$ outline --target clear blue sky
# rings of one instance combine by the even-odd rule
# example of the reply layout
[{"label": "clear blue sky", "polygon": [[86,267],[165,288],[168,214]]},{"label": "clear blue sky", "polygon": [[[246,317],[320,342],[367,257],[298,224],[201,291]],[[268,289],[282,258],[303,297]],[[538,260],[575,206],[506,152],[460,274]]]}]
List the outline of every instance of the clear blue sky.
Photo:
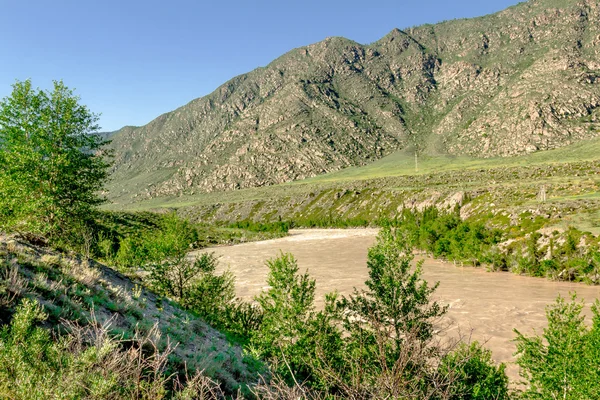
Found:
[{"label": "clear blue sky", "polygon": [[91,110],[102,114],[100,122],[103,130],[110,131],[126,125],[143,125],[161,114],[209,93],[230,78],[268,63],[289,50],[319,41],[329,36],[343,36],[364,44],[376,41],[394,28],[403,28],[450,19],[483,15],[501,10],[519,2],[515,0],[361,0],[288,0],[256,1],[148,0],[0,0],[0,98],[8,95],[15,80],[32,79],[34,86],[48,88],[54,79],[63,79],[66,85],[73,88]]}]

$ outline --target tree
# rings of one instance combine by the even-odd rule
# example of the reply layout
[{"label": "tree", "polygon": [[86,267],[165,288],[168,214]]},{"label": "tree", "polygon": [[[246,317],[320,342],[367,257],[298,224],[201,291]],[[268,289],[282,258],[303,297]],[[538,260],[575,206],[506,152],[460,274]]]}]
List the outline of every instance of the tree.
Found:
[{"label": "tree", "polygon": [[340,301],[338,307],[343,310],[343,328],[346,333],[344,353],[348,359],[343,370],[329,372],[349,398],[360,393],[368,393],[371,398],[410,398],[416,393],[417,398],[428,398],[433,395],[430,391],[435,386],[443,386],[440,381],[435,385],[424,385],[432,372],[428,363],[440,351],[432,341],[435,322],[448,310],[430,298],[439,284],[429,285],[422,277],[422,262],[418,262],[413,270],[412,263],[413,259],[412,248],[401,231],[384,227],[380,232],[375,245],[369,249],[367,263],[369,278],[365,283],[367,290],[355,290],[355,294]]},{"label": "tree", "polygon": [[98,116],[90,112],[88,108],[80,103],[80,99],[60,81],[55,81],[51,92],[33,88],[30,80],[14,83],[12,94],[0,101],[0,229],[9,231],[26,232],[51,237],[69,228],[71,222],[86,219],[95,206],[103,202],[99,192],[107,178],[108,161],[103,157],[108,153],[101,149],[107,142],[98,135]]},{"label": "tree", "polygon": [[267,280],[269,289],[260,293],[255,299],[264,313],[259,331],[255,332],[251,340],[252,345],[259,351],[262,356],[278,366],[278,372],[287,379],[291,381],[294,376],[303,379],[307,379],[307,368],[304,356],[311,350],[306,347],[305,341],[308,329],[314,317],[315,280],[310,278],[309,273],[300,274],[296,259],[290,254],[282,254],[277,258],[266,261],[270,271]]},{"label": "tree", "polygon": [[521,398],[528,399],[585,399],[600,398],[600,301],[597,300],[592,308],[593,314],[593,322],[591,327],[586,326],[582,313],[584,305],[573,295],[570,303],[559,296],[554,304],[548,307],[546,311],[548,327],[544,329],[543,335],[526,336],[516,330],[517,362],[521,369],[521,376],[526,379],[528,386]]},{"label": "tree", "polygon": [[432,294],[437,289],[439,282],[431,286],[422,278],[422,261],[417,262],[413,271],[412,266],[413,257],[412,248],[400,231],[387,228],[381,231],[374,246],[369,249],[367,264],[369,272],[369,279],[364,283],[369,290],[356,293],[346,304],[352,312],[356,312],[359,319],[377,318],[383,324],[389,326],[394,342],[394,351],[399,352],[405,333],[415,330],[423,340],[431,339],[434,321],[445,313],[447,309],[431,299]]},{"label": "tree", "polygon": [[233,274],[228,270],[217,276],[218,257],[213,253],[205,253],[193,259],[189,256],[188,252],[198,240],[198,233],[194,226],[186,220],[180,219],[174,212],[165,216],[158,231],[143,239],[136,249],[135,241],[131,242],[131,256],[127,256],[128,250],[123,251],[123,259],[139,263],[149,272],[148,281],[152,289],[158,294],[168,296],[178,301],[184,308],[192,310],[211,322],[220,323],[227,308],[235,298],[235,280]]}]

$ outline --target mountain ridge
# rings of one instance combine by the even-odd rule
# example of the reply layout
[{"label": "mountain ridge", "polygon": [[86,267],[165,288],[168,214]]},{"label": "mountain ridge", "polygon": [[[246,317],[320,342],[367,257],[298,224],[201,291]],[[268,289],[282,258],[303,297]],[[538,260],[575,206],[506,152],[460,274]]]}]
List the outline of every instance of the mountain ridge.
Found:
[{"label": "mountain ridge", "polygon": [[231,79],[210,94],[164,114],[142,127],[125,127],[112,136],[115,157],[114,179],[109,188],[111,198],[128,197],[148,198],[165,195],[226,190],[274,184],[318,175],[372,162],[398,150],[413,148],[418,152],[486,157],[515,155],[560,147],[597,135],[600,128],[600,33],[598,26],[600,5],[597,0],[578,1],[545,0],[521,3],[489,16],[449,21],[400,30],[396,28],[374,43],[365,45],[340,37],[331,37],[314,44],[294,49],[264,66]]}]

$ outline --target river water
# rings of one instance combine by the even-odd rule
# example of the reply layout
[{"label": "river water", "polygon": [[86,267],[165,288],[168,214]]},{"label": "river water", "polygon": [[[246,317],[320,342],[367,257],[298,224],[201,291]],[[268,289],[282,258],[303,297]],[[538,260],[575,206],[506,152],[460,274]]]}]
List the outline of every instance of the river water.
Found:
[{"label": "river water", "polygon": [[[513,364],[515,350],[513,329],[517,328],[523,333],[541,332],[546,323],[545,307],[556,299],[558,294],[565,296],[574,291],[586,302],[588,319],[590,315],[589,306],[600,297],[600,288],[574,283],[554,282],[540,278],[518,276],[510,273],[488,272],[481,268],[463,267],[430,259],[424,259],[424,278],[431,283],[439,281],[440,285],[433,298],[450,307],[443,323],[445,327],[443,334],[455,337],[461,334],[484,343],[491,350],[496,361],[507,363],[507,372],[512,379],[518,378],[518,367]],[[363,288],[368,275],[366,265],[367,249],[375,243],[377,229],[316,229],[312,230],[292,230],[286,238],[208,249],[220,256],[220,271],[229,268],[236,277],[236,288],[238,296],[249,300],[266,287],[267,267],[264,261],[277,256],[282,252],[294,254],[301,272],[307,271],[316,281],[316,299],[317,307],[323,304],[324,295],[335,290],[346,295],[351,293],[354,287]]]}]

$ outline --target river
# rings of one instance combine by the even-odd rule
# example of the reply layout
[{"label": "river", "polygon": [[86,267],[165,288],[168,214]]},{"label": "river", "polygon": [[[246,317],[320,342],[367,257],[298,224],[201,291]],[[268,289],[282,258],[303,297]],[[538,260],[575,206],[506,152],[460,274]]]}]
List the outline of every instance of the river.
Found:
[{"label": "river", "polygon": [[[507,363],[507,372],[512,379],[518,378],[518,367],[513,364],[515,349],[513,328],[529,334],[535,330],[541,333],[546,323],[545,307],[556,299],[558,294],[565,296],[574,291],[586,302],[588,319],[590,315],[589,306],[600,297],[600,288],[577,283],[555,282],[540,278],[534,278],[499,272],[488,272],[481,268],[463,267],[426,258],[423,267],[425,279],[431,283],[439,281],[440,285],[433,298],[450,307],[444,322],[444,335],[456,336],[460,333],[483,343],[491,350],[496,361]],[[307,271],[316,281],[316,299],[317,307],[323,304],[325,294],[336,290],[343,294],[350,294],[354,287],[362,288],[368,276],[366,265],[367,249],[375,243],[377,229],[315,229],[311,230],[291,230],[289,236],[284,238],[209,249],[220,257],[220,271],[229,268],[236,277],[236,288],[238,296],[245,299],[250,299],[266,287],[267,268],[265,261],[276,256],[281,252],[293,254],[298,262],[301,272]]]}]

